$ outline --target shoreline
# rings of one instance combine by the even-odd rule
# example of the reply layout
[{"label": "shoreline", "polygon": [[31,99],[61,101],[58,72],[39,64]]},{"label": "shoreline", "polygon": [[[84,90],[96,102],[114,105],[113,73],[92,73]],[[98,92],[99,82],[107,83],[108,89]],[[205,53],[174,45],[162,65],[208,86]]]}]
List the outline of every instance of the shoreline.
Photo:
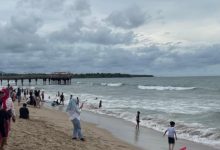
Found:
[{"label": "shoreline", "polygon": [[80,150],[104,150],[102,149],[110,150],[114,149],[121,150],[141,150],[141,149],[123,141],[115,137],[108,131],[97,127],[95,124],[83,121],[82,124],[82,130],[86,140],[85,142],[72,140],[72,129],[73,127],[71,122],[70,122],[67,114],[58,110],[52,109],[45,107],[39,109],[28,106],[30,113],[30,120],[20,119],[19,120],[19,116],[18,112],[20,107],[17,106],[17,103],[15,103],[16,115],[16,122],[12,123],[11,130],[8,140],[8,144],[5,148],[5,150],[26,150],[30,149],[35,150],[59,150],[63,149],[67,150],[71,150],[75,149]]},{"label": "shoreline", "polygon": [[[156,150],[154,149],[161,150],[166,150],[168,147],[167,137],[163,137],[163,133],[160,132],[146,127],[140,126],[139,132],[138,133],[135,129],[135,124],[125,120],[113,117],[103,114],[97,114],[93,112],[87,111],[83,111],[82,116],[81,118],[87,122],[93,123],[97,125],[97,127],[104,129],[110,132],[116,137],[126,142],[143,149],[150,150]],[[196,150],[220,150],[220,149],[213,147],[209,145],[206,145],[202,143],[198,143],[191,141],[179,138],[176,142],[175,147],[175,149],[181,149],[179,148],[186,146],[188,150],[189,149]],[[177,136],[178,138],[178,134],[177,132]]]},{"label": "shoreline", "polygon": [[[140,128],[139,132],[136,132],[135,128],[135,124],[126,120],[120,118],[116,118],[105,114],[101,114],[86,110],[83,110],[81,114],[81,120],[86,123],[91,123],[96,125],[96,127],[103,129],[111,133],[114,137],[118,138],[123,141],[137,147],[142,148],[140,149],[153,150],[157,149],[160,150],[166,150],[168,146],[167,137],[162,137],[163,133],[150,128],[144,126],[140,126]],[[180,149],[180,148],[185,146],[189,149],[198,150],[220,150],[220,148],[218,148],[213,146],[184,139],[178,138],[177,143],[176,141],[175,147],[176,149]],[[63,106],[54,108],[49,106],[45,106],[59,111],[63,111]],[[177,132],[177,137],[178,137],[178,133]]]},{"label": "shoreline", "polygon": [[[9,143],[6,150],[12,150],[39,149],[39,146],[42,146],[41,150],[51,149],[55,150],[66,149],[75,149],[84,150],[89,148],[91,150],[98,150],[105,149],[108,145],[110,149],[125,150],[166,150],[168,146],[167,137],[163,137],[161,133],[152,129],[145,127],[141,126],[138,133],[135,129],[135,124],[125,120],[113,117],[103,114],[99,114],[92,112],[84,110],[81,115],[82,125],[82,130],[84,135],[86,139],[86,142],[77,141],[75,142],[71,139],[72,135],[72,130],[73,126],[69,120],[68,115],[63,111],[64,107],[60,106],[53,108],[46,104],[40,109],[29,106],[30,116],[30,120],[25,120],[17,118],[19,117],[18,112],[19,108],[15,102],[16,114],[16,123],[12,123],[12,131],[9,137]],[[200,143],[196,143],[188,140],[178,139],[175,146],[175,149],[179,149],[186,145],[187,149],[198,150],[219,150],[219,149]]]}]

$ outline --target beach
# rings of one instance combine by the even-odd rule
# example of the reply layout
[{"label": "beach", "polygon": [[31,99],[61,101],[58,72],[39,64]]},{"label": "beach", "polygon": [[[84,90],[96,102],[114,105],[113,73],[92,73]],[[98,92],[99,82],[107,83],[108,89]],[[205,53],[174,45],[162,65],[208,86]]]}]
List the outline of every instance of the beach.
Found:
[{"label": "beach", "polygon": [[111,150],[117,149],[120,150],[138,150],[139,148],[133,146],[122,141],[117,138],[113,137],[111,133],[105,130],[96,127],[94,124],[82,122],[82,130],[85,136],[86,141],[83,142],[81,141],[72,140],[72,125],[68,118],[67,114],[63,112],[46,108],[41,108],[41,109],[29,107],[30,115],[30,120],[18,119],[18,108],[17,103],[15,103],[17,114],[16,119],[16,123],[12,123],[12,127],[11,132],[9,136],[8,142],[8,146],[6,146],[6,150],[30,150],[28,149],[37,150],[72,150],[76,149],[77,150],[104,150],[102,149]]},{"label": "beach", "polygon": [[[17,114],[16,123],[12,123],[12,127],[6,150],[26,150],[30,149],[35,150],[71,150],[75,149],[80,150],[104,150],[102,149],[111,150],[167,150],[167,137],[162,137],[161,133],[145,127],[141,127],[139,133],[135,132],[135,126],[129,122],[125,121],[115,118],[97,114],[85,111],[83,111],[82,116],[82,130],[84,134],[86,141],[84,142],[78,140],[76,141],[71,139],[72,135],[72,125],[66,113],[62,112],[63,111],[42,107],[41,109],[29,107],[30,113],[30,120],[18,119],[18,106],[16,106]],[[176,150],[183,146],[187,146],[188,150],[217,150],[217,149],[201,144],[196,143],[180,139],[178,140],[176,146]]]},{"label": "beach", "polygon": [[[135,125],[125,120],[124,120],[104,115],[102,115],[84,111],[82,114],[82,118],[87,121],[95,124],[100,128],[104,129],[110,132],[116,137],[126,142],[143,149],[146,150],[168,150],[168,145],[167,136],[163,137],[163,133],[161,132],[156,131],[152,129],[141,126],[138,132],[135,127]],[[176,142],[174,150],[178,150],[183,147],[187,147],[187,150],[219,150],[219,148],[215,148],[210,146],[199,143],[197,143],[187,140],[182,139],[178,139]],[[178,137],[178,132],[177,135]]]},{"label": "beach", "polygon": [[[175,148],[177,150],[185,146],[189,149],[196,150],[216,150],[220,147],[219,108],[220,104],[219,85],[215,84],[220,81],[220,77],[206,77],[196,78],[192,77],[182,78],[147,78],[89,79],[75,79],[72,85],[67,86],[63,85],[46,85],[40,84],[35,87],[26,87],[40,89],[45,92],[45,101],[43,107],[39,109],[28,106],[30,110],[30,120],[22,120],[18,118],[18,112],[16,124],[12,123],[12,130],[9,140],[8,149],[29,149],[29,147],[36,148],[48,149],[74,149],[77,145],[81,148],[86,149],[93,147],[96,149],[102,149],[106,147],[114,149],[130,149],[159,150],[167,150],[168,146],[167,137],[162,137],[163,133],[167,128],[171,120],[176,122],[176,129],[178,138]],[[79,97],[80,102],[86,102],[81,113],[82,129],[87,142],[76,141],[72,141],[71,137],[73,127],[67,115],[64,111],[68,103],[71,93],[74,98]],[[58,98],[56,97],[57,91],[64,92],[65,100],[64,105],[51,107],[51,103]],[[140,119],[140,131],[135,131],[135,119],[137,110],[141,112]],[[102,99],[102,108],[98,109],[98,104]],[[18,110],[17,102],[15,101],[16,111]],[[202,84],[199,80],[203,80]],[[67,148],[61,148],[63,146]]]}]

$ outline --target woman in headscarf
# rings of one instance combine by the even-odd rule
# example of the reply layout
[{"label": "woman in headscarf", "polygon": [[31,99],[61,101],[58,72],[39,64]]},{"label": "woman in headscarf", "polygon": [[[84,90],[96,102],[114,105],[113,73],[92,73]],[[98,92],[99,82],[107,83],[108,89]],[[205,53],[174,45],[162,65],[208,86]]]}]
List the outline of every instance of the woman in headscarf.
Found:
[{"label": "woman in headscarf", "polygon": [[15,113],[14,104],[12,100],[9,95],[10,91],[9,92],[9,88],[2,88],[1,93],[2,93],[0,99],[2,103],[1,108],[7,112],[8,118],[5,125],[6,133],[6,137],[8,137],[9,132],[11,128],[11,118],[14,123],[15,121]]},{"label": "woman in headscarf", "polygon": [[76,140],[78,138],[82,141],[86,140],[84,139],[81,131],[80,118],[80,110],[83,106],[83,105],[79,108],[77,104],[76,105],[76,100],[74,99],[73,98],[71,94],[70,98],[66,111],[67,113],[68,111],[69,117],[69,118],[71,121],[74,127],[73,132],[73,137],[72,139]]},{"label": "woman in headscarf", "polygon": [[0,149],[3,149],[5,144],[6,144],[7,140],[8,124],[9,117],[7,112],[6,109],[3,109],[3,105],[2,105],[4,98],[5,95],[3,91],[1,89],[0,94]]}]

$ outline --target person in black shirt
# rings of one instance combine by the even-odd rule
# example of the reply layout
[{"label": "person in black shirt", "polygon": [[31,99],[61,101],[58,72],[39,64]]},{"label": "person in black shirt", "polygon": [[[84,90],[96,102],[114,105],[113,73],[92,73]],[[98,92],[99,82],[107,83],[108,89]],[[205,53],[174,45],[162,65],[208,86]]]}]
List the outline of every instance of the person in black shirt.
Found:
[{"label": "person in black shirt", "polygon": [[140,117],[140,113],[141,112],[137,111],[136,122],[137,122],[136,127],[136,129],[139,129]]},{"label": "person in black shirt", "polygon": [[60,95],[60,104],[63,104],[64,106],[64,98],[65,100],[63,93]]},{"label": "person in black shirt", "polygon": [[20,111],[20,116],[19,117],[23,119],[29,119],[29,111],[27,107],[27,104],[25,103],[24,102],[23,107],[20,108],[19,113]]},{"label": "person in black shirt", "polygon": [[102,106],[102,100],[100,100],[99,104],[99,108],[103,107]]}]

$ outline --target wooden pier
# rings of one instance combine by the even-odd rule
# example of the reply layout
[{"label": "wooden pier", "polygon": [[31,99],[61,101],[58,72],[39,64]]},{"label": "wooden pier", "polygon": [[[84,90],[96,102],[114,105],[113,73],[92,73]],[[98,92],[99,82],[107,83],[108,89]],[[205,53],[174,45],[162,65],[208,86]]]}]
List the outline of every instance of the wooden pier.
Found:
[{"label": "wooden pier", "polygon": [[47,85],[71,85],[71,80],[73,76],[73,74],[67,73],[54,73],[50,74],[25,74],[7,75],[0,75],[0,81],[2,86],[3,80],[6,80],[10,85],[10,81],[14,81],[14,82],[17,87],[17,83],[20,82],[23,87],[24,83],[25,80],[28,81],[29,85],[31,85],[32,81],[35,81],[36,86],[37,85],[39,80],[43,80],[43,85],[49,84]]}]

